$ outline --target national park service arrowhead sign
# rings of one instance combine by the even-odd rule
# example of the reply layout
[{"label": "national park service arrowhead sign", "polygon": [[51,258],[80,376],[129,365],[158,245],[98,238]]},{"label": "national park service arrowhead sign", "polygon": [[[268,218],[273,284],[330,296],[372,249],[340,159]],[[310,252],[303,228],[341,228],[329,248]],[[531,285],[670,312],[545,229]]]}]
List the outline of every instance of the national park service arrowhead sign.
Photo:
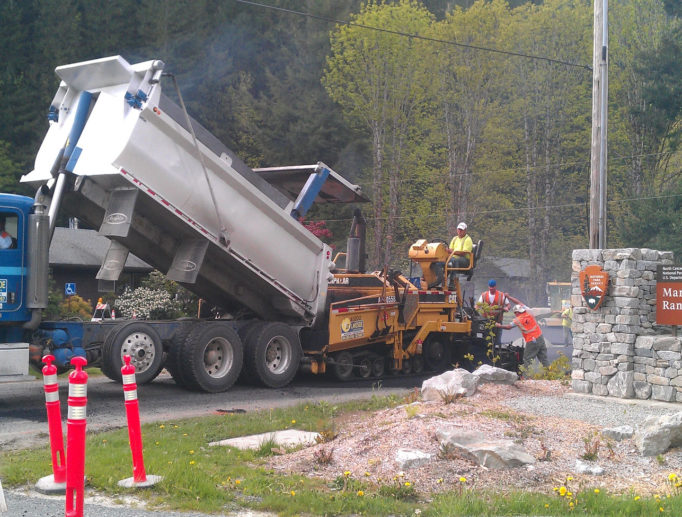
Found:
[{"label": "national park service arrowhead sign", "polygon": [[588,307],[593,310],[598,309],[606,295],[608,284],[609,275],[598,264],[585,267],[579,274],[579,280],[581,288],[581,293]]}]

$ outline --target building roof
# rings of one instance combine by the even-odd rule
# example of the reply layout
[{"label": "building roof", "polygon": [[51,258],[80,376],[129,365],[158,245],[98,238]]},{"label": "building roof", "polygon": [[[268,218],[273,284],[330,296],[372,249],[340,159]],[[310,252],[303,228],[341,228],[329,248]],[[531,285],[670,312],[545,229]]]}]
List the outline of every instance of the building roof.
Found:
[{"label": "building roof", "polygon": [[[109,247],[109,239],[100,235],[95,230],[75,229],[57,227],[52,240],[49,253],[49,266],[76,267],[95,268],[99,269]],[[153,267],[132,254],[129,253],[124,269],[128,271],[152,271]]]}]

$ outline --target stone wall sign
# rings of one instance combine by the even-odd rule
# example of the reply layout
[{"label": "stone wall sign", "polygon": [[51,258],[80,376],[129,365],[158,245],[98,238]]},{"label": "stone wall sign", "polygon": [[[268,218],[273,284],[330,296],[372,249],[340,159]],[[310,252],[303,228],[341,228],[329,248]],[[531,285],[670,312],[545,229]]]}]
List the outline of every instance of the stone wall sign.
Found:
[{"label": "stone wall sign", "polygon": [[656,323],[666,325],[682,325],[682,266],[674,265],[657,265],[656,302]]},{"label": "stone wall sign", "polygon": [[581,293],[588,307],[593,310],[597,310],[602,303],[607,292],[609,276],[599,265],[588,265],[579,274],[579,280],[581,289]]}]

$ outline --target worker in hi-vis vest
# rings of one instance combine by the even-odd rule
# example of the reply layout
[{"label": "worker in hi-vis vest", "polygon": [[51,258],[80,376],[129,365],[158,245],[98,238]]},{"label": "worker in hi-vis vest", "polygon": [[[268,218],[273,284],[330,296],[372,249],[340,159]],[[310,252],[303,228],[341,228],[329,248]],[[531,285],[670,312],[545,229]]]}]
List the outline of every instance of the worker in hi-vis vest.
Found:
[{"label": "worker in hi-vis vest", "polygon": [[503,329],[510,329],[516,326],[520,330],[525,343],[524,358],[524,367],[529,368],[536,357],[545,368],[550,364],[547,357],[547,347],[540,327],[537,321],[532,314],[528,311],[526,306],[521,304],[516,304],[513,309],[515,316],[511,324],[507,325],[497,323],[496,326]]}]

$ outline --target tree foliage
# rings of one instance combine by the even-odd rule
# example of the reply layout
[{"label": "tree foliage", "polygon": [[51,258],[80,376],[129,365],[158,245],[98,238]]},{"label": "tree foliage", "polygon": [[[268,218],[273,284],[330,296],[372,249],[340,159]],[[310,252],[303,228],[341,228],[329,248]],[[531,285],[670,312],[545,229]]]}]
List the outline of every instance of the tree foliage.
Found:
[{"label": "tree foliage", "polygon": [[[345,2],[310,0],[271,0],[268,4],[282,11],[222,0],[25,0],[0,3],[0,191],[31,194],[17,179],[28,172],[47,127],[46,112],[58,83],[55,66],[118,54],[132,62],[161,58],[176,76],[190,113],[252,167],[324,162],[369,193],[373,202],[366,209],[371,267],[404,265],[407,247],[418,238],[451,238],[458,220],[466,220],[475,240],[484,239],[486,254],[528,259],[539,291],[528,303],[542,302],[544,281],[570,277],[570,249],[587,246],[592,76],[587,69],[529,57],[538,56],[579,64],[591,64],[592,0],[507,1],[503,0],[352,0]],[[609,9],[608,247],[650,245],[681,252],[674,224],[680,212],[681,177],[682,37],[679,2],[667,0],[621,0]],[[325,221],[341,251],[351,218],[351,209],[329,204],[308,213],[308,222]]]}]

